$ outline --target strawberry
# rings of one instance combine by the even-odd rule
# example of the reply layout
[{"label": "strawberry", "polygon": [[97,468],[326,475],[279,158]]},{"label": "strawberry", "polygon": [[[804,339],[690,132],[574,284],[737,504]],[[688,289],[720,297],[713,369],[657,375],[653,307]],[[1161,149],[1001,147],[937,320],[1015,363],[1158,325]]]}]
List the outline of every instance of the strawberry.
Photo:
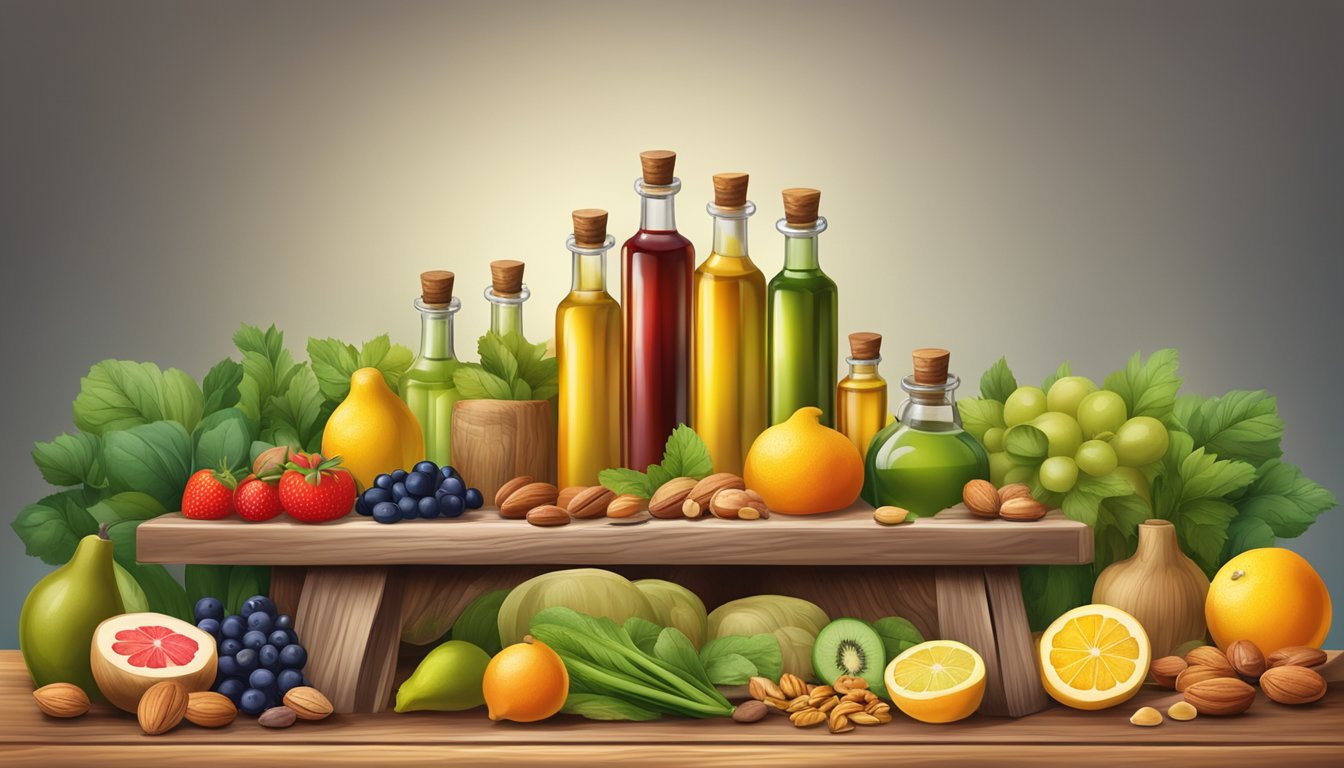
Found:
[{"label": "strawberry", "polygon": [[226,467],[218,470],[203,469],[191,476],[186,485],[181,502],[182,512],[185,517],[193,519],[208,520],[222,519],[235,512],[234,491],[238,481]]},{"label": "strawberry", "polygon": [[319,455],[295,454],[279,483],[279,498],[285,512],[295,519],[307,523],[323,523],[346,516],[354,506],[357,494],[356,485],[352,475],[346,469],[340,469],[341,458],[324,459]]},{"label": "strawberry", "polygon": [[234,499],[238,515],[249,522],[260,522],[272,519],[284,511],[281,504],[277,482],[269,482],[252,475],[239,484],[234,494]]}]

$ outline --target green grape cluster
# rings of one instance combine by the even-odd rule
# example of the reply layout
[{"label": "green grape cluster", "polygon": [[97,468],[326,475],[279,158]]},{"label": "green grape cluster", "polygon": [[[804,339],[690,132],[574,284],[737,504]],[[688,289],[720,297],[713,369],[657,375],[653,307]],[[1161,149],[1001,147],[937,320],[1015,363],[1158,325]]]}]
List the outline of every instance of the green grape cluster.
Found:
[{"label": "green grape cluster", "polygon": [[1047,491],[1063,494],[1073,489],[1082,474],[1093,477],[1122,476],[1141,497],[1149,498],[1149,487],[1143,469],[1161,459],[1168,449],[1169,435],[1161,421],[1147,416],[1129,417],[1122,395],[1101,388],[1084,376],[1065,376],[1055,381],[1047,392],[1036,386],[1020,386],[1006,399],[1003,409],[1003,427],[992,427],[984,432],[981,442],[989,453],[991,480],[997,485],[1038,482]]}]

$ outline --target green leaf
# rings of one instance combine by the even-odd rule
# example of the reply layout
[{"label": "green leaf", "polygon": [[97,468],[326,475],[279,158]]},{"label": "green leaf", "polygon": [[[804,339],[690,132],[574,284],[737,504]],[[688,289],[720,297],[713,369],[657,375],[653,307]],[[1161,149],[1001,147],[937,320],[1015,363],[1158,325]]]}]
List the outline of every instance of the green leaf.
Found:
[{"label": "green leaf", "polygon": [[662,628],[652,622],[637,616],[632,616],[626,620],[623,627],[636,647],[645,654],[653,655],[656,642]]},{"label": "green leaf", "polygon": [[675,477],[672,473],[661,465],[651,465],[646,469],[646,474],[648,478],[648,486],[651,495],[664,485]]},{"label": "green leaf", "polygon": [[1191,436],[1195,445],[1221,458],[1243,461],[1257,466],[1282,455],[1280,444],[1285,426],[1278,414],[1276,400],[1265,390],[1251,391],[1232,391],[1220,397],[1204,399],[1192,396],[1181,397],[1176,401],[1175,418]]},{"label": "green leaf", "polygon": [[[1237,520],[1252,519],[1262,521],[1275,538],[1292,538],[1302,535],[1320,514],[1335,507],[1338,502],[1331,492],[1303,475],[1299,467],[1271,458],[1256,471],[1256,478],[1244,494],[1233,502],[1239,513]],[[1244,534],[1257,529],[1248,523],[1243,523]]]},{"label": "green leaf", "polygon": [[180,502],[182,492],[191,473],[193,449],[191,437],[180,423],[173,421],[161,421],[109,433],[104,438],[103,460],[110,492],[140,491],[149,495],[167,508],[175,508]]},{"label": "green leaf", "polygon": [[1114,372],[1105,379],[1104,388],[1120,394],[1126,404],[1129,417],[1148,416],[1164,421],[1172,413],[1181,380],[1178,376],[1179,356],[1175,349],[1162,349],[1150,356],[1145,363],[1139,353],[1135,353],[1124,370]]},{"label": "green leaf", "polygon": [[462,399],[484,399],[511,400],[512,389],[506,381],[474,364],[464,364],[455,369],[453,377],[454,385]]},{"label": "green leaf", "polygon": [[636,470],[624,468],[612,468],[600,471],[598,479],[601,485],[614,493],[621,495],[628,494],[647,499],[652,497],[652,490],[650,489],[647,475]]},{"label": "green leaf", "polygon": [[1096,477],[1081,474],[1074,488],[1065,495],[1061,508],[1067,518],[1095,527],[1098,523],[1098,516],[1102,501],[1108,498],[1130,496],[1134,494],[1133,487],[1122,477],[1115,475]]},{"label": "green leaf", "polygon": [[[233,566],[188,564],[184,567],[186,597],[193,606],[203,597],[212,597],[220,600],[222,604],[227,601],[229,576]],[[230,610],[226,605],[226,612]]]},{"label": "green leaf", "polygon": [[95,502],[97,497],[93,493],[81,489],[65,491],[51,495],[22,509],[10,526],[24,543],[26,554],[37,557],[49,565],[63,565],[72,557],[81,538],[97,532],[98,524],[86,510],[87,506]]},{"label": "green leaf", "polygon": [[[715,685],[729,686],[746,684],[750,677],[759,675],[776,681],[782,673],[782,654],[778,639],[774,634],[764,633],[750,636],[726,636],[710,641],[700,650],[700,657],[709,677]],[[736,658],[746,661],[747,665],[737,662]]]},{"label": "green leaf", "polygon": [[227,614],[238,614],[244,602],[254,596],[267,594],[269,587],[270,569],[263,566],[237,565],[231,567],[228,574],[228,583],[227,594],[219,596],[224,605]]},{"label": "green leaf", "polygon": [[154,364],[112,360],[106,360],[94,365],[81,381],[81,390],[73,405],[74,423],[80,430],[97,435],[163,420],[174,420],[188,430],[193,429],[201,417],[204,406],[203,394],[191,377],[176,368],[163,372]]},{"label": "green leaf", "polygon": [[352,374],[359,369],[359,353],[354,346],[332,338],[323,339],[310,338],[306,346],[312,370],[317,379],[321,393],[329,401],[342,402],[348,394]]},{"label": "green leaf", "polygon": [[689,477],[701,479],[713,473],[713,465],[705,443],[693,429],[683,424],[673,431],[666,443],[662,467],[672,477]]},{"label": "green leaf", "polygon": [[994,400],[975,398],[958,399],[956,404],[965,429],[979,441],[983,442],[985,433],[992,428],[1002,428],[1006,427],[1003,415],[1004,403]]},{"label": "green leaf", "polygon": [[752,677],[757,675],[757,669],[753,663],[745,657],[735,653],[717,654],[714,658],[704,662],[706,673],[711,681],[720,686],[726,686],[745,685]]},{"label": "green leaf", "polygon": [[1070,363],[1066,361],[1059,366],[1056,371],[1045,379],[1041,387],[1043,391],[1048,392],[1052,385],[1057,381],[1062,378],[1068,377],[1072,375]]},{"label": "green leaf", "polygon": [[227,357],[214,366],[207,374],[202,383],[204,402],[203,415],[207,416],[218,411],[234,407],[240,402],[241,396],[240,387],[244,374],[243,365]]},{"label": "green leaf", "polygon": [[1016,379],[1006,363],[1006,358],[1002,357],[983,374],[980,383],[980,389],[982,398],[1004,402],[1018,386]]},{"label": "green leaf", "polygon": [[917,628],[909,621],[898,616],[888,616],[873,622],[873,626],[883,641],[887,663],[909,648],[924,642],[924,638]]},{"label": "green leaf", "polygon": [[46,482],[56,487],[69,487],[83,484],[95,488],[104,485],[106,481],[100,458],[102,446],[100,438],[96,435],[80,432],[73,435],[63,433],[48,443],[36,443],[31,456]]},{"label": "green leaf", "polygon": [[1103,497],[1098,507],[1097,522],[1094,531],[1095,553],[1092,568],[1098,574],[1111,564],[1126,559],[1132,555],[1136,547],[1138,526],[1153,516],[1152,509],[1148,502],[1136,494]]},{"label": "green leaf", "polygon": [[517,379],[513,383],[511,389],[511,396],[514,401],[525,401],[534,399],[532,390],[529,384],[525,380]]},{"label": "green leaf", "polygon": [[194,435],[195,446],[194,450],[193,469],[216,469],[225,465],[236,474],[242,474],[250,464],[250,450],[252,436],[246,415],[239,408],[228,408],[216,412],[202,420]]},{"label": "green leaf", "polygon": [[452,627],[453,639],[466,641],[480,648],[492,656],[498,653],[502,647],[498,624],[498,615],[501,606],[511,590],[501,589],[484,593],[475,598],[461,613]]},{"label": "green leaf", "polygon": [[309,450],[321,437],[323,427],[330,412],[325,409],[326,403],[315,375],[306,365],[301,365],[295,371],[286,390],[280,395],[271,396],[264,410],[267,427],[260,435],[261,439],[276,445],[286,445],[303,450]]},{"label": "green leaf", "polygon": [[[391,343],[388,334],[383,334],[363,344],[359,354],[358,363],[360,368],[369,367],[376,368],[382,373],[387,384],[394,392],[399,391],[400,383],[414,361],[414,353],[405,346]],[[347,388],[350,380],[347,376]]]},{"label": "green leaf", "polygon": [[1256,479],[1256,469],[1250,465],[1240,461],[1224,460],[1206,452],[1206,448],[1197,448],[1181,461],[1179,472],[1182,483],[1182,500],[1225,497],[1247,487]]},{"label": "green leaf", "polygon": [[519,372],[519,364],[514,352],[510,350],[500,335],[493,332],[489,332],[478,339],[478,352],[482,367],[487,371],[503,380],[512,387],[513,383],[518,380]]},{"label": "green leaf", "polygon": [[1009,457],[1017,464],[1029,466],[1038,464],[1046,458],[1048,451],[1048,438],[1044,432],[1037,427],[1027,424],[1020,424],[1011,428],[1005,433],[1004,448]]},{"label": "green leaf", "polygon": [[1091,565],[1030,565],[1019,568],[1021,585],[1030,625],[1033,631],[1042,631],[1061,615],[1071,609],[1091,602],[1094,578]]},{"label": "green leaf", "polygon": [[267,405],[274,396],[285,393],[300,367],[283,345],[284,335],[272,325],[264,332],[258,328],[244,324],[234,336],[234,343],[243,355],[244,378],[240,386],[240,407],[253,422],[261,423]]},{"label": "green leaf", "polygon": [[527,382],[535,390],[543,386],[558,385],[558,360],[554,357],[546,357],[546,343],[531,344],[518,333],[512,332],[502,337],[505,344],[513,354],[518,363],[518,375]]},{"label": "green leaf", "polygon": [[134,491],[126,491],[108,497],[89,507],[88,512],[98,523],[113,524],[126,521],[142,521],[163,515],[168,511],[163,504],[147,494]]},{"label": "green leaf", "polygon": [[643,708],[616,697],[598,694],[570,692],[561,711],[566,714],[577,715],[591,720],[606,721],[650,721],[659,719],[661,715],[655,711]]},{"label": "green leaf", "polygon": [[661,631],[655,643],[654,656],[675,669],[688,679],[706,690],[713,691],[714,686],[694,646],[686,635],[675,628],[667,627]]},{"label": "green leaf", "polygon": [[1220,564],[1219,558],[1224,547],[1230,522],[1236,517],[1237,511],[1229,502],[1211,498],[1201,498],[1183,502],[1173,520],[1182,548],[1210,577],[1216,572]]},{"label": "green leaf", "polygon": [[185,589],[160,565],[138,563],[135,556],[136,530],[143,520],[129,520],[109,526],[108,535],[114,543],[114,556],[116,561],[132,575],[145,593],[151,611],[163,613],[189,622],[193,622],[192,605],[188,602]]},{"label": "green leaf", "polygon": [[1261,519],[1242,515],[1234,518],[1228,527],[1227,538],[1219,561],[1224,563],[1239,554],[1252,549],[1272,547],[1277,543],[1275,534],[1271,527]]}]

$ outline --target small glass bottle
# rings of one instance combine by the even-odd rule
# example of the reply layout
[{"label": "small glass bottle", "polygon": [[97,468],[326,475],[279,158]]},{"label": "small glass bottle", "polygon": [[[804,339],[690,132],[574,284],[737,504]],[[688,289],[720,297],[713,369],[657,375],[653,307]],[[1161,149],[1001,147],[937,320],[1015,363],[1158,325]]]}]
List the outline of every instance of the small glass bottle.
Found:
[{"label": "small glass bottle", "polygon": [[642,176],[634,183],[641,200],[641,229],[622,245],[622,298],[625,319],[624,436],[624,466],[641,470],[662,460],[667,438],[679,424],[689,423],[689,404],[691,337],[691,293],[695,251],[691,242],[676,230],[674,198],[681,188],[681,182],[673,175],[676,153],[660,149],[641,153]]},{"label": "small glass bottle", "polygon": [[516,332],[520,337],[523,333],[522,312],[522,304],[530,298],[530,291],[523,281],[524,263],[516,260],[497,260],[490,263],[492,283],[485,291],[484,295],[491,307],[490,330],[503,337]]},{"label": "small glass bottle", "polygon": [[799,408],[811,406],[821,409],[821,424],[833,427],[838,357],[838,293],[836,283],[820,269],[818,258],[818,235],[828,227],[826,219],[817,215],[821,193],[816,189],[793,188],[782,191],[786,216],[777,222],[776,229],[786,236],[784,269],[770,281],[768,291],[768,340],[769,414],[771,424],[779,424],[791,417]]},{"label": "small glass bottle", "polygon": [[910,396],[900,407],[896,420],[877,433],[867,451],[863,498],[874,506],[897,506],[906,509],[914,516],[928,516],[959,503],[965,483],[973,479],[989,479],[988,457],[978,442],[964,430],[955,405],[954,393],[960,382],[957,376],[947,373],[950,352],[942,349],[918,349],[913,352],[915,374],[902,378],[901,387]]},{"label": "small glass bottle", "polygon": [[850,373],[837,385],[836,429],[846,435],[856,446],[862,455],[866,455],[874,435],[888,423],[888,396],[887,383],[878,372],[880,358],[881,334],[862,332],[849,335],[851,357],[847,358]]},{"label": "small glass bottle", "polygon": [[557,474],[559,487],[598,485],[598,472],[621,465],[621,396],[622,326],[621,307],[605,290],[605,254],[614,246],[614,238],[606,234],[608,212],[597,209],[583,209],[573,212],[574,233],[565,243],[573,255],[573,288],[558,307],[556,315],[556,352],[559,370],[559,401]]},{"label": "small glass bottle", "polygon": [[451,423],[453,406],[460,399],[452,377],[459,364],[454,353],[453,316],[460,310],[460,300],[452,295],[454,279],[453,272],[437,270],[421,273],[422,296],[413,303],[421,315],[421,350],[401,383],[402,397],[420,424],[425,440],[424,457],[441,465],[450,465]]},{"label": "small glass bottle", "polygon": [[747,220],[757,209],[747,198],[747,173],[722,173],[714,176],[715,200],[706,207],[714,221],[713,251],[694,273],[693,286],[692,426],[706,443],[715,471],[741,474],[745,456],[757,436],[767,427],[765,353],[765,278],[747,254]]}]

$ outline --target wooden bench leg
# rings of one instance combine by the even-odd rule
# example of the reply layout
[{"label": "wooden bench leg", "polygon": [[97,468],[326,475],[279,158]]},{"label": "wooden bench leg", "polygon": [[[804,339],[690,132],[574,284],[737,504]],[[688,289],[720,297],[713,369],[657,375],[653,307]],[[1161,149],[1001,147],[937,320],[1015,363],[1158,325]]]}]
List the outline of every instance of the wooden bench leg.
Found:
[{"label": "wooden bench leg", "polygon": [[1039,675],[1036,650],[1023,600],[1017,567],[990,567],[985,569],[985,577],[1005,694],[1008,717],[1021,717],[1046,709],[1050,702],[1045,692]]},{"label": "wooden bench leg", "polygon": [[307,568],[300,566],[274,566],[271,570],[271,576],[269,596],[276,604],[279,613],[296,616],[302,593]]},{"label": "wooden bench leg", "polygon": [[336,713],[377,713],[385,708],[391,695],[401,628],[400,601],[391,570],[386,567],[311,567],[307,572],[296,616],[296,627],[310,658],[304,673],[332,702]]}]

